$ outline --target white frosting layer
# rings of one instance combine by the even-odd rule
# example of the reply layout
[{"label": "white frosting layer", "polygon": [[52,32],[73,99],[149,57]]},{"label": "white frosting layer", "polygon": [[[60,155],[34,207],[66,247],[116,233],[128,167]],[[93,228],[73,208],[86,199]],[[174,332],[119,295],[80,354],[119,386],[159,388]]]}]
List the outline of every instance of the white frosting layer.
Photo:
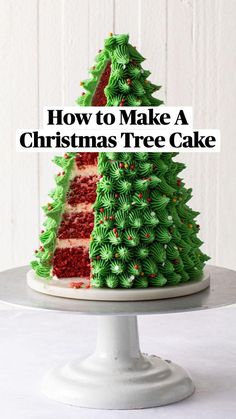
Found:
[{"label": "white frosting layer", "polygon": [[67,203],[66,202],[64,211],[67,213],[71,213],[88,212],[93,212],[92,209],[92,204],[90,203],[80,203],[74,206],[70,205]]},{"label": "white frosting layer", "polygon": [[85,176],[96,175],[98,174],[97,170],[97,166],[96,165],[92,165],[80,166],[82,167],[78,168],[77,164],[75,164],[71,174],[71,179],[72,179],[77,176]]},{"label": "white frosting layer", "polygon": [[89,246],[90,239],[57,239],[56,246],[56,248],[69,248],[80,247],[84,247],[88,248]]}]

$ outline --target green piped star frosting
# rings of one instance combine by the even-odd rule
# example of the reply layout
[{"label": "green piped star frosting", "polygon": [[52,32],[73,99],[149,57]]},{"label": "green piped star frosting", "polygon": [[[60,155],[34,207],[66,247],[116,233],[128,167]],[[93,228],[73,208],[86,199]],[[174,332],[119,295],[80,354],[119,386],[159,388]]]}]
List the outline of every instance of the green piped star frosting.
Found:
[{"label": "green piped star frosting", "polygon": [[[199,248],[202,243],[197,236],[199,228],[195,220],[198,213],[193,211],[187,204],[191,196],[191,189],[186,189],[179,174],[185,167],[184,163],[179,163],[172,160],[178,153],[100,153],[98,162],[99,172],[102,177],[97,188],[97,198],[94,206],[95,216],[95,225],[92,234],[92,244],[90,248],[91,263],[93,267],[93,250],[96,243],[96,256],[101,256],[101,261],[96,260],[96,264],[102,263],[102,258],[107,257],[107,277],[94,272],[92,282],[113,288],[118,287],[139,287],[172,285],[192,279],[199,279],[202,275],[204,264],[208,257],[202,253]],[[91,71],[94,81],[98,83],[102,73],[110,62],[111,70],[108,84],[105,89],[106,102],[107,106],[159,106],[162,102],[151,95],[161,87],[153,84],[146,79],[151,73],[142,68],[143,58],[136,49],[129,44],[129,39],[127,35],[112,35],[105,42],[105,48],[97,55],[96,64]],[[82,105],[91,105],[94,92],[83,83],[86,92],[77,102]],[[105,220],[111,218],[108,224]],[[100,212],[101,208],[107,212]]]},{"label": "green piped star frosting", "polygon": [[56,245],[57,232],[59,227],[66,199],[66,195],[69,187],[70,177],[73,166],[76,153],[67,153],[63,156],[53,158],[54,163],[60,167],[62,171],[55,176],[55,180],[56,186],[54,190],[49,193],[50,201],[47,205],[43,206],[43,208],[46,218],[44,222],[45,230],[42,231],[39,237],[41,245],[39,249],[35,251],[36,260],[31,261],[31,265],[37,275],[44,278],[49,279],[51,278],[52,262],[53,255]]},{"label": "green piped star frosting", "polygon": [[[102,177],[97,187],[97,198],[94,206],[95,212],[95,225],[92,233],[91,258],[91,264],[97,268],[93,273],[92,285],[99,286],[132,288],[131,287],[143,288],[149,286],[153,287],[178,284],[190,280],[201,279],[205,262],[208,258],[199,248],[203,242],[197,237],[199,227],[195,220],[198,214],[188,206],[188,202],[191,198],[191,190],[186,188],[178,173],[185,167],[182,163],[174,162],[174,153],[148,153],[141,157],[138,153],[131,153],[129,163],[125,165],[124,153],[104,153],[99,155],[99,172]],[[130,166],[135,167],[136,175],[133,179],[130,175]],[[105,184],[109,185],[109,195],[103,191]],[[93,259],[95,245],[97,260]],[[99,265],[104,266],[105,259],[105,269],[99,270]],[[148,177],[144,170],[144,164],[148,171]],[[108,217],[110,226],[105,224]],[[100,210],[106,207],[106,212]]]}]

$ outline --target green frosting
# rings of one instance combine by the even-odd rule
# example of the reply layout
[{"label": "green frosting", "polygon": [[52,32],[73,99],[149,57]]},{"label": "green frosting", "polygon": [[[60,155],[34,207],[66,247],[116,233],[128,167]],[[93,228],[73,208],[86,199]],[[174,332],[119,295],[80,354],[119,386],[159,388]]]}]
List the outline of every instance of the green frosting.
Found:
[{"label": "green frosting", "polygon": [[147,288],[149,285],[148,279],[144,277],[139,277],[135,279],[133,286],[136,288]]},{"label": "green frosting", "polygon": [[[102,177],[97,187],[97,197],[94,205],[95,215],[95,223],[92,235],[93,240],[90,248],[91,264],[96,266],[101,264],[106,260],[106,273],[93,273],[92,286],[95,279],[104,286],[112,288],[120,287],[125,288],[172,285],[192,279],[198,279],[202,274],[204,262],[209,258],[198,249],[202,243],[197,237],[198,229],[195,219],[198,214],[190,209],[187,204],[191,196],[191,189],[186,189],[182,180],[178,176],[186,165],[174,161],[175,153],[123,153],[112,152],[108,153],[99,153],[98,168],[99,172]],[[104,90],[108,106],[157,106],[161,104],[160,100],[153,98],[152,94],[160,88],[147,80],[150,72],[142,68],[141,64],[144,59],[135,48],[128,44],[128,35],[115,35],[109,37],[105,42],[105,49],[97,56],[97,63],[92,71],[93,78],[97,83],[108,63],[111,63],[111,71],[108,84]],[[81,105],[90,105],[95,91],[84,85],[86,92],[77,102]],[[100,261],[94,258],[94,243],[97,243],[96,255],[100,256]],[[105,221],[109,217],[109,224]]]},{"label": "green frosting", "polygon": [[117,288],[119,285],[119,280],[117,276],[118,275],[109,275],[108,277],[107,275],[106,282],[106,286],[109,288]]},{"label": "green frosting", "polygon": [[49,193],[51,200],[51,202],[44,206],[43,209],[46,216],[44,223],[45,230],[42,231],[39,237],[41,245],[39,249],[34,252],[37,259],[31,262],[31,266],[39,277],[50,279],[52,276],[51,272],[52,270],[52,261],[54,250],[55,250],[57,233],[63,211],[70,180],[70,177],[73,166],[76,153],[66,153],[64,157],[56,157],[52,160],[63,170],[55,178],[56,188]]}]

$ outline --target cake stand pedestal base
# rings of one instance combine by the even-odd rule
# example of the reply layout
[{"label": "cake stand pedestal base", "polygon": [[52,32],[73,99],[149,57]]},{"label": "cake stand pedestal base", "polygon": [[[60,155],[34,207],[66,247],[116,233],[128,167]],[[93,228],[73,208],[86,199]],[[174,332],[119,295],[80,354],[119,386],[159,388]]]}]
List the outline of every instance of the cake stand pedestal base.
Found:
[{"label": "cake stand pedestal base", "polygon": [[45,395],[57,401],[82,407],[105,409],[130,409],[145,408],[165,405],[179,401],[191,395],[194,391],[194,385],[188,373],[181,367],[168,360],[164,360],[155,355],[142,354],[140,350],[137,321],[137,316],[99,316],[98,323],[97,342],[95,352],[87,358],[74,360],[63,366],[50,371],[43,380],[42,390]]}]

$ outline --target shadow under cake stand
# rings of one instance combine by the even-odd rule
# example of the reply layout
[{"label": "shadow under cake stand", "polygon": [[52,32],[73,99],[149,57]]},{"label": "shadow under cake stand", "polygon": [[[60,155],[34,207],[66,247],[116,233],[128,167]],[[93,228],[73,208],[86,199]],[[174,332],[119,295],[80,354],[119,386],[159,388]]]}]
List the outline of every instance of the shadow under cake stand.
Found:
[{"label": "shadow under cake stand", "polygon": [[155,355],[143,354],[140,349],[137,322],[137,315],[174,313],[212,308],[234,304],[236,300],[236,272],[228,269],[208,266],[202,280],[206,288],[202,285],[198,293],[195,286],[194,294],[176,297],[142,301],[93,301],[58,297],[37,293],[26,284],[26,274],[29,267],[21,267],[0,273],[0,301],[13,305],[34,309],[40,309],[98,316],[97,341],[95,352],[85,359],[77,359],[48,372],[43,381],[42,388],[44,394],[53,399],[62,402],[83,407],[106,409],[133,409],[160,406],[176,402],[190,396],[194,391],[194,385],[190,376],[183,368],[168,360],[164,360]]}]

